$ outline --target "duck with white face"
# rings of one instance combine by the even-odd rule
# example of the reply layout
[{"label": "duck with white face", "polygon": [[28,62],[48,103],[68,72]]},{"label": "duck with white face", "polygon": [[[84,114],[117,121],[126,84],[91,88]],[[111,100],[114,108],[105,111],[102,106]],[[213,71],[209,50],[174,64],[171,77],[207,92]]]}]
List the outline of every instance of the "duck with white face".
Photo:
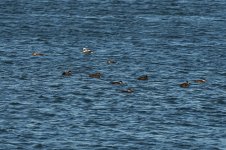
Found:
[{"label": "duck with white face", "polygon": [[94,52],[93,51],[87,48],[83,48],[82,51],[82,53],[86,54],[90,54]]},{"label": "duck with white face", "polygon": [[124,85],[125,83],[121,81],[114,81],[110,82],[112,85]]},{"label": "duck with white face", "polygon": [[66,71],[65,71],[61,74],[64,76],[71,76],[72,75],[72,71],[70,70]]},{"label": "duck with white face", "polygon": [[115,64],[116,62],[116,61],[112,59],[108,59],[107,62],[107,64]]},{"label": "duck with white face", "polygon": [[184,88],[188,88],[190,85],[191,84],[187,81],[178,85],[180,85],[180,87]]},{"label": "duck with white face", "polygon": [[33,51],[32,56],[44,56],[44,54],[36,52],[34,52]]},{"label": "duck with white face", "polygon": [[132,88],[129,88],[121,90],[121,92],[128,93],[133,93],[134,91],[134,89]]}]

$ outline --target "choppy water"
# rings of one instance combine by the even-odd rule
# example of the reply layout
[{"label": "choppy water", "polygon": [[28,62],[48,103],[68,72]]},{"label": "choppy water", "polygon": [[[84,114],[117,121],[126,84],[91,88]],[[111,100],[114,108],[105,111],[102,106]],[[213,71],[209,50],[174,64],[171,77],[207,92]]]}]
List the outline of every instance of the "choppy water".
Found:
[{"label": "choppy water", "polygon": [[[18,1],[0,0],[0,128],[0,149],[86,149],[204,149],[217,150],[226,148],[226,52],[226,1],[222,0],[173,0],[153,1],[145,0],[140,1],[130,0],[126,1],[112,0],[91,0],[87,1],[79,0],[60,0],[50,1],[22,0]],[[203,84],[192,83],[188,89],[180,88],[178,84],[183,82],[203,78],[208,81]],[[101,72],[104,76],[100,79],[89,78],[88,73]],[[84,46],[94,50],[92,55],[83,55],[81,51]],[[127,84],[123,86],[113,86],[110,82],[121,80]],[[148,81],[139,81],[135,78],[146,74],[150,77]],[[71,70],[73,75],[69,77],[62,77],[62,71]],[[122,93],[121,90],[131,87],[136,91],[132,93]],[[43,57],[35,57],[31,55],[34,51],[44,53]],[[116,64],[106,64],[107,59],[116,60]]]}]

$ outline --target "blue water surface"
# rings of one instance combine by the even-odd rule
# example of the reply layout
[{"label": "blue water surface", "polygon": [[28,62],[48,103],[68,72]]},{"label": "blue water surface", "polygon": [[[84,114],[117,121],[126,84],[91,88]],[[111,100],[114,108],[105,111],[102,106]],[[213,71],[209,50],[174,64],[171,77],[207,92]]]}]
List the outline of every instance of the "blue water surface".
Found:
[{"label": "blue water surface", "polygon": [[[95,150],[136,149],[163,149],[222,150],[226,148],[226,29],[226,0],[142,0],[138,1],[132,0],[51,0],[0,0],[0,128],[0,150],[25,149],[72,150],[77,149]],[[81,51],[84,46],[91,49],[95,52],[89,55],[84,55]],[[100,79],[90,78],[89,74],[99,72],[103,75]],[[181,88],[179,84],[188,80],[191,84],[189,88]],[[206,79],[207,83],[201,84],[193,83],[194,79]],[[127,84],[116,86],[111,84],[110,81],[122,81]],[[72,76],[65,77],[61,74],[67,70],[72,70]],[[136,79],[142,75],[148,75],[149,80],[141,81]],[[121,90],[133,87],[134,93],[125,93]],[[32,56],[33,52],[42,53],[46,56]],[[109,59],[117,62],[112,64],[106,64]]]}]

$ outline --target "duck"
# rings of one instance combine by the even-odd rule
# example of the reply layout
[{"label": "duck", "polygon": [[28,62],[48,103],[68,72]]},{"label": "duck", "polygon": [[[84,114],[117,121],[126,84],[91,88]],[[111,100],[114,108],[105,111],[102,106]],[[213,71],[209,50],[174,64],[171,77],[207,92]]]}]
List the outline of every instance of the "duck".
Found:
[{"label": "duck", "polygon": [[196,79],[198,80],[193,80],[194,82],[198,83],[202,84],[200,83],[205,83],[207,81],[204,79]]},{"label": "duck", "polygon": [[134,89],[132,88],[129,88],[121,90],[121,92],[128,93],[133,93],[134,91]]},{"label": "duck", "polygon": [[148,75],[143,75],[139,77],[138,76],[137,80],[148,80]]},{"label": "duck", "polygon": [[107,59],[107,64],[115,64],[117,62],[115,60],[109,59],[108,61]]},{"label": "duck", "polygon": [[191,84],[187,81],[185,82],[180,84],[180,87],[184,88],[188,88],[190,85]]},{"label": "duck", "polygon": [[84,54],[89,54],[93,53],[93,51],[87,48],[83,48],[82,51]]},{"label": "duck", "polygon": [[72,71],[70,69],[69,71],[65,71],[61,74],[64,76],[71,76],[72,75]]},{"label": "duck", "polygon": [[32,56],[44,56],[44,54],[36,52],[34,52],[33,51]]},{"label": "duck", "polygon": [[111,84],[114,85],[121,85],[126,84],[121,81],[112,81]]},{"label": "duck", "polygon": [[101,73],[97,72],[96,73],[90,74],[89,73],[89,77],[94,78],[100,78],[102,76]]}]

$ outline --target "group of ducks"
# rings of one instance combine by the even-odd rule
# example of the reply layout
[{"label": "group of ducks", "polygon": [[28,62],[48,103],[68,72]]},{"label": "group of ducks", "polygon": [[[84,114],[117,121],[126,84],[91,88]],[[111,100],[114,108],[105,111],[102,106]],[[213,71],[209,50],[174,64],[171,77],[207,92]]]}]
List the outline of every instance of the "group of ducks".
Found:
[{"label": "group of ducks", "polygon": [[[96,73],[89,74],[88,76],[91,78],[95,78],[99,79],[103,76],[100,72],[96,72]],[[93,52],[93,50],[87,48],[83,48],[82,51],[83,54],[92,54]],[[133,93],[134,91],[134,89],[130,87],[129,88],[123,89],[122,88],[121,92],[129,93]],[[111,81],[113,82],[109,82],[113,85],[125,85],[127,84],[122,81]],[[72,76],[73,74],[71,70],[66,70],[68,71],[65,71],[61,74],[64,76]],[[139,80],[148,80],[148,75],[143,75],[141,76],[140,76],[136,79]],[[36,52],[34,52],[33,51],[32,56],[45,56],[45,54]],[[107,64],[112,64],[116,63],[116,61],[112,59],[108,59],[110,60],[107,60]]]},{"label": "group of ducks", "polygon": [[[88,76],[91,78],[99,78],[97,79],[101,78],[102,74],[100,72],[96,72],[96,73],[89,74]],[[181,83],[178,85],[182,88],[187,88],[189,87],[191,83],[187,81],[183,83]],[[82,51],[83,54],[92,54],[93,52],[93,50],[87,48],[83,48]],[[113,82],[109,82],[113,85],[124,85],[127,84],[122,81],[111,81]],[[147,80],[149,79],[148,75],[142,75],[137,78],[137,80]],[[131,93],[135,91],[134,90],[133,88],[129,88],[121,90],[121,92]],[[72,71],[70,70],[66,71],[65,71],[61,74],[64,76],[72,76]],[[199,79],[197,80],[192,80],[193,82],[201,84],[201,83],[205,83],[207,81],[203,79]],[[33,51],[32,56],[44,56],[44,54],[36,52],[34,52]],[[111,59],[110,59],[106,61],[108,62],[106,63],[111,64],[115,63],[117,62]]]}]

